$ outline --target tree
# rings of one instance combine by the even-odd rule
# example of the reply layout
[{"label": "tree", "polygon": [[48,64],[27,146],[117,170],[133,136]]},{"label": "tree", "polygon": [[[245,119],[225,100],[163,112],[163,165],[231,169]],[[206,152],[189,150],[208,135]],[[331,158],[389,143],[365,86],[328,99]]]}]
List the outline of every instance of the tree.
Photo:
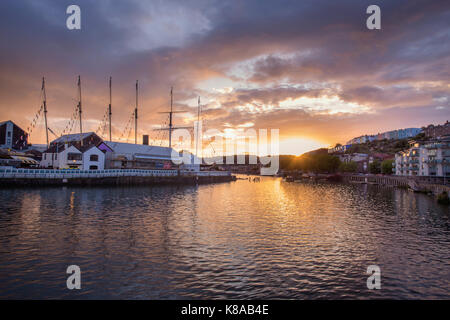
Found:
[{"label": "tree", "polygon": [[384,174],[392,174],[392,171],[394,160],[390,159],[386,160],[384,160],[381,164],[381,172]]},{"label": "tree", "polygon": [[339,171],[344,172],[356,172],[358,167],[357,163],[353,161],[349,161],[351,162],[342,162],[340,166],[339,167]]},{"label": "tree", "polygon": [[381,165],[379,161],[378,160],[374,160],[373,162],[369,164],[369,172],[373,174],[379,174],[381,171]]}]

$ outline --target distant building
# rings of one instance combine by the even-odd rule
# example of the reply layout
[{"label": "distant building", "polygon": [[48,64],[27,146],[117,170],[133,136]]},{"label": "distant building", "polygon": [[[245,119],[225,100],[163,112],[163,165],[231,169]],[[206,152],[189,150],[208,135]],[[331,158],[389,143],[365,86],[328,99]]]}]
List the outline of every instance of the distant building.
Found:
[{"label": "distant building", "polygon": [[370,159],[368,154],[362,153],[353,153],[351,154],[344,154],[339,156],[339,158],[342,162],[346,163],[355,162],[357,165],[357,172],[359,172],[364,173],[368,171],[368,166],[370,162]]},{"label": "distant building", "polygon": [[397,139],[403,139],[415,137],[417,135],[422,132],[422,129],[416,128],[405,128],[407,129],[403,129],[397,130],[397,135],[398,133]]},{"label": "distant building", "polygon": [[391,159],[394,157],[390,154],[382,153],[374,153],[370,155],[371,162],[376,160],[380,162],[384,161],[385,160]]},{"label": "distant building", "polygon": [[450,135],[447,135],[435,140],[421,144],[415,143],[410,149],[399,152],[395,155],[395,175],[414,176],[450,176]]},{"label": "distant building", "polygon": [[402,129],[390,131],[385,132],[374,135],[367,135],[356,137],[348,141],[347,144],[360,144],[377,140],[381,140],[385,139],[389,140],[396,139],[402,139],[414,137],[422,131],[422,129],[416,128],[405,128],[407,129]]},{"label": "distant building", "polygon": [[0,122],[0,148],[9,149],[22,150],[28,148],[28,138],[26,132],[19,127],[11,121]]},{"label": "distant building", "polygon": [[431,124],[431,125],[422,128],[423,133],[424,131],[425,136],[431,138],[435,139],[442,136],[449,135],[450,135],[450,122],[447,120],[445,124],[436,126]]},{"label": "distant building", "polygon": [[366,160],[368,159],[369,155],[364,153],[354,153],[352,154],[346,154],[339,156],[339,157],[341,161],[346,163],[351,162],[357,162],[361,161]]},{"label": "distant building", "polygon": [[330,154],[335,153],[343,153],[347,151],[351,146],[351,144],[347,144],[347,145],[340,146],[336,146],[328,149],[328,153]]}]

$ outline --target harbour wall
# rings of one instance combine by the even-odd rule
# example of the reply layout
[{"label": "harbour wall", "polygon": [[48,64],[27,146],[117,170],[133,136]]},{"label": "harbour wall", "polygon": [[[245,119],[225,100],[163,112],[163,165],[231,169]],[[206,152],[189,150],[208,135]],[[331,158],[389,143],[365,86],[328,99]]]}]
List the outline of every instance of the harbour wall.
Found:
[{"label": "harbour wall", "polygon": [[34,187],[57,186],[117,186],[162,185],[191,185],[235,181],[236,177],[227,172],[201,172],[197,173],[189,172],[180,172],[176,170],[106,170],[98,171],[94,170],[88,171],[58,170],[37,170],[16,169],[16,170],[0,171],[0,187]]},{"label": "harbour wall", "polygon": [[436,195],[445,191],[450,194],[450,187],[449,178],[437,177],[423,177],[401,176],[390,176],[368,175],[342,175],[343,182],[366,184],[383,185],[393,187],[408,188],[418,192],[432,193]]}]

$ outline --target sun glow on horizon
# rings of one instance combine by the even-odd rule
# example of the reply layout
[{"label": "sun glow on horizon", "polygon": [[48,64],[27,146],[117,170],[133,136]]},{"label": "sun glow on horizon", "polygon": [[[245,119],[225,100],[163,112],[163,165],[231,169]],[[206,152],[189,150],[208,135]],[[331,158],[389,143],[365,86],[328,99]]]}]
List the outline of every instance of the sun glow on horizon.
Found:
[{"label": "sun glow on horizon", "polygon": [[326,143],[315,140],[310,138],[304,137],[293,137],[280,140],[280,155],[300,155],[306,152],[321,148],[324,148],[328,146]]}]

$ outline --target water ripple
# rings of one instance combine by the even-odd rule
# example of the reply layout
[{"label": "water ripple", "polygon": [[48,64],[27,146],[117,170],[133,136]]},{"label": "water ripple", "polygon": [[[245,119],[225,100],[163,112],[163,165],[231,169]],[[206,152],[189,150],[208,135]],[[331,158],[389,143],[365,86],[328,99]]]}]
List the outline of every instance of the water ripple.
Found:
[{"label": "water ripple", "polygon": [[[276,178],[263,178],[261,184],[240,180],[232,183],[182,187],[12,189],[0,191],[0,299],[27,298],[172,299],[285,299],[332,298],[349,299],[386,298],[450,298],[450,218],[449,207],[437,205],[431,197],[402,190],[357,185],[298,183],[286,183]],[[66,267],[71,264],[80,265],[82,272],[82,291],[66,290]],[[382,275],[382,290],[369,291],[366,286],[366,268],[372,264],[380,265]]]}]

